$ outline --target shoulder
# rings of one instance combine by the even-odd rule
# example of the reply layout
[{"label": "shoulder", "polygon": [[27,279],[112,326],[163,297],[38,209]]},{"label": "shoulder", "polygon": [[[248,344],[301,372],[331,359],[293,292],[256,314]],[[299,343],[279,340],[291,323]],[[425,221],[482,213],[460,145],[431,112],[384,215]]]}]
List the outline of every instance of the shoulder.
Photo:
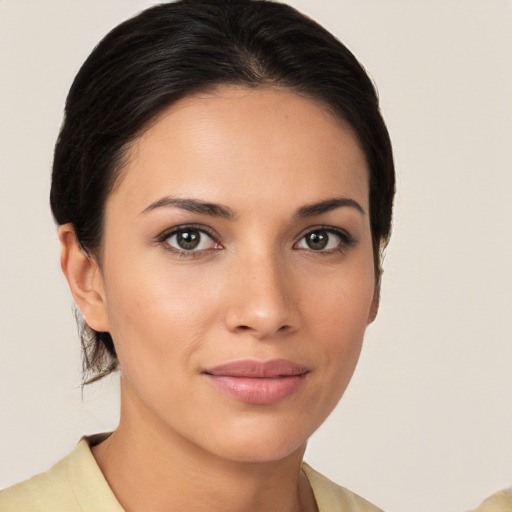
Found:
[{"label": "shoulder", "polygon": [[50,510],[50,507],[60,506],[61,508],[72,512],[81,510],[72,491],[68,481],[68,456],[56,464],[49,471],[34,476],[30,479],[12,486],[0,492],[0,512],[28,512],[29,510],[35,512],[45,512]]},{"label": "shoulder", "polygon": [[476,509],[472,512],[512,512],[512,486],[511,488],[498,492],[494,494],[488,498]]},{"label": "shoulder", "polygon": [[303,463],[302,468],[308,479],[313,490],[318,507],[319,512],[383,512],[382,510],[356,494],[333,482],[313,469],[308,464]]},{"label": "shoulder", "polygon": [[56,510],[70,512],[123,512],[97,465],[90,449],[90,444],[96,444],[105,434],[82,439],[70,454],[58,462],[46,472],[37,475],[25,481],[8,488],[0,492],[0,512],[55,512]]}]

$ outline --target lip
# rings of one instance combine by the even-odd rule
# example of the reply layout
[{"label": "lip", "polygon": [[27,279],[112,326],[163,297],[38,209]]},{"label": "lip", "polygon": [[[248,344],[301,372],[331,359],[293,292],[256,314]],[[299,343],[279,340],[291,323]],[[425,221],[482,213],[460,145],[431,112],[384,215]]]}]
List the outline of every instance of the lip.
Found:
[{"label": "lip", "polygon": [[267,361],[247,360],[238,360],[210,368],[202,372],[213,385],[219,390],[232,398],[245,403],[260,405],[271,405],[286,399],[297,392],[304,382],[309,370],[306,366],[282,359],[276,359]]}]

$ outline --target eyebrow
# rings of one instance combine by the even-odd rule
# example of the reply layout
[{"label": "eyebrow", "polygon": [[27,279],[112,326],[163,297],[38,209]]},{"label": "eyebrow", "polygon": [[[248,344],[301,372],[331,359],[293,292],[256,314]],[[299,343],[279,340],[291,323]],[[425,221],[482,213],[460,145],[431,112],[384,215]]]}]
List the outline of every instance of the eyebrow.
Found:
[{"label": "eyebrow", "polygon": [[298,209],[296,216],[301,218],[319,215],[341,207],[348,207],[354,209],[363,215],[365,215],[365,211],[358,202],[353,199],[344,197],[337,197],[304,206]]},{"label": "eyebrow", "polygon": [[193,199],[175,198],[171,197],[164,197],[151,204],[141,212],[143,214],[154,210],[158,208],[167,207],[177,207],[191,212],[229,219],[233,219],[235,216],[234,212],[229,207],[207,202],[205,202]]},{"label": "eyebrow", "polygon": [[[193,199],[183,198],[175,198],[167,196],[152,203],[140,213],[144,214],[158,208],[169,207],[177,207],[195,213],[210,215],[211,216],[225,218],[231,220],[235,219],[235,213],[231,208],[219,204],[211,203]],[[348,207],[354,209],[365,216],[365,212],[358,202],[350,198],[342,197],[336,197],[319,202],[306,205],[298,209],[295,216],[301,218],[318,215],[343,207]]]}]

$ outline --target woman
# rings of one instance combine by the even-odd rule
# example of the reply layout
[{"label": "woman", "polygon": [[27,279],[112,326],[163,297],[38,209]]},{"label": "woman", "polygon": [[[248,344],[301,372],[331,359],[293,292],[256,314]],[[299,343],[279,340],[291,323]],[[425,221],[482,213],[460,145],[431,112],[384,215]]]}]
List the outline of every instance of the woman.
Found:
[{"label": "woman", "polygon": [[62,268],[84,320],[81,337],[91,382],[119,369],[121,373],[121,421],[113,433],[84,438],[73,452],[48,472],[0,493],[0,510],[266,510],[292,511],[379,510],[370,503],[324,478],[302,462],[307,440],[335,407],[353,374],[367,325],[374,319],[378,309],[381,252],[389,239],[394,182],[391,147],[372,83],[351,53],[323,28],[285,5],[256,1],[209,1],[181,1],[152,8],[114,29],[91,54],[76,77],[66,104],[65,120],[55,150],[51,197],[52,210],[59,227]]}]

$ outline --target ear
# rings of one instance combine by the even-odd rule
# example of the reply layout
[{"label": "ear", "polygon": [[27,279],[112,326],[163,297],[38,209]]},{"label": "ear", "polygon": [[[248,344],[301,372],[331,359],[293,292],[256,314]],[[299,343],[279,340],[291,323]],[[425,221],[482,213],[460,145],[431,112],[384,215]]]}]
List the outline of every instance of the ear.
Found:
[{"label": "ear", "polygon": [[374,321],[377,315],[379,309],[380,301],[380,278],[375,284],[374,294],[370,308],[369,312],[367,326]]},{"label": "ear", "polygon": [[97,260],[83,250],[78,241],[72,224],[65,224],[59,227],[58,232],[61,248],[61,266],[76,304],[84,317],[88,326],[96,331],[105,332],[109,331],[107,308],[103,277]]}]

